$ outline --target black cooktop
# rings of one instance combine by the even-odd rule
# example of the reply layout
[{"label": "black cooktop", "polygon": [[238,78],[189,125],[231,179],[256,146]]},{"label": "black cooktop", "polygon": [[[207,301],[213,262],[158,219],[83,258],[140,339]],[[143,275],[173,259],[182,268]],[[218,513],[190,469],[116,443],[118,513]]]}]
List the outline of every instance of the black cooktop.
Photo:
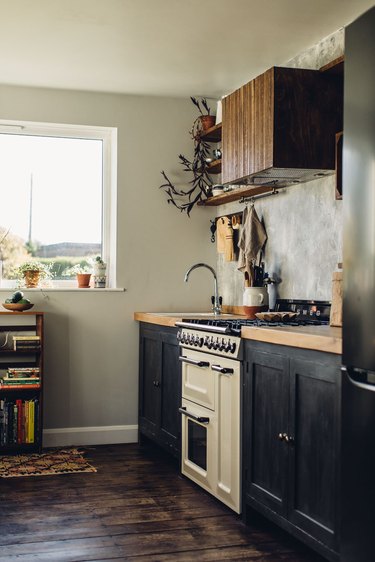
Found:
[{"label": "black cooktop", "polygon": [[201,326],[209,326],[225,329],[234,335],[240,335],[242,326],[274,327],[283,326],[316,326],[329,324],[330,309],[331,305],[328,301],[312,301],[288,299],[278,299],[273,312],[294,312],[298,314],[292,321],[282,322],[269,322],[257,319],[192,319],[186,318],[181,321],[196,325],[197,330]]}]

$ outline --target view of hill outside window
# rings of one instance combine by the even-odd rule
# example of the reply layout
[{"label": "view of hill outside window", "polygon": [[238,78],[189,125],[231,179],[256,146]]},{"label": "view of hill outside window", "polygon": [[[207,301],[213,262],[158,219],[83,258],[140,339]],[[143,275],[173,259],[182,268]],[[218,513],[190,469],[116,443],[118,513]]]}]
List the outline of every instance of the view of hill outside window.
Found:
[{"label": "view of hill outside window", "polygon": [[103,145],[102,140],[2,133],[0,137],[0,191],[1,195],[0,216],[0,259],[2,263],[2,286],[16,285],[19,277],[16,269],[25,262],[37,261],[50,266],[53,281],[74,279],[76,275],[70,271],[77,263],[88,269],[92,266],[92,262],[102,251],[102,205]]}]

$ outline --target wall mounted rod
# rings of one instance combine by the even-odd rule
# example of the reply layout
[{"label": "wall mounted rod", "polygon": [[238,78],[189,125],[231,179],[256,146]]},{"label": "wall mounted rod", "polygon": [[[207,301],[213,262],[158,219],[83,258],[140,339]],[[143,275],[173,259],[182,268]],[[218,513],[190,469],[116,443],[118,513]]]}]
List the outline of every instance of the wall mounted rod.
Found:
[{"label": "wall mounted rod", "polygon": [[280,194],[279,193],[279,191],[274,188],[271,192],[263,193],[265,194],[260,194],[249,197],[242,197],[239,201],[239,203],[252,203],[256,200],[274,195]]}]

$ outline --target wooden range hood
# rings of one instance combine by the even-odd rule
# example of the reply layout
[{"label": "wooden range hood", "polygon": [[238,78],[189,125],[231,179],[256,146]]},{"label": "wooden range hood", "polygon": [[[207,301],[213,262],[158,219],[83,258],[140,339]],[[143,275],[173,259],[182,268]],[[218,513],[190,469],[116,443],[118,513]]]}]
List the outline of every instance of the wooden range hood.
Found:
[{"label": "wooden range hood", "polygon": [[305,182],[335,173],[335,134],[342,129],[343,101],[343,80],[342,76],[317,70],[273,67],[266,72],[223,99],[222,151],[222,183],[255,186],[285,187],[293,184]]}]

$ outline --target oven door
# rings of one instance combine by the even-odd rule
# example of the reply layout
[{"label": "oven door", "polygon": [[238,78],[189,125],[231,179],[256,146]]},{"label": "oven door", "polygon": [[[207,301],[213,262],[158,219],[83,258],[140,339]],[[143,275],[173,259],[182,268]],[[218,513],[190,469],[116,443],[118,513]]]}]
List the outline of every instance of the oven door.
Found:
[{"label": "oven door", "polygon": [[241,488],[240,483],[241,449],[240,412],[241,362],[232,359],[187,349],[182,349],[180,358],[182,362],[182,405],[180,411],[182,415],[182,453],[181,466],[182,473],[211,493],[239,514],[241,510]]},{"label": "oven door", "polygon": [[214,493],[216,480],[215,459],[215,452],[218,446],[217,435],[217,420],[215,412],[193,403],[183,398],[181,407],[179,411],[182,415],[182,473],[208,491]]}]

